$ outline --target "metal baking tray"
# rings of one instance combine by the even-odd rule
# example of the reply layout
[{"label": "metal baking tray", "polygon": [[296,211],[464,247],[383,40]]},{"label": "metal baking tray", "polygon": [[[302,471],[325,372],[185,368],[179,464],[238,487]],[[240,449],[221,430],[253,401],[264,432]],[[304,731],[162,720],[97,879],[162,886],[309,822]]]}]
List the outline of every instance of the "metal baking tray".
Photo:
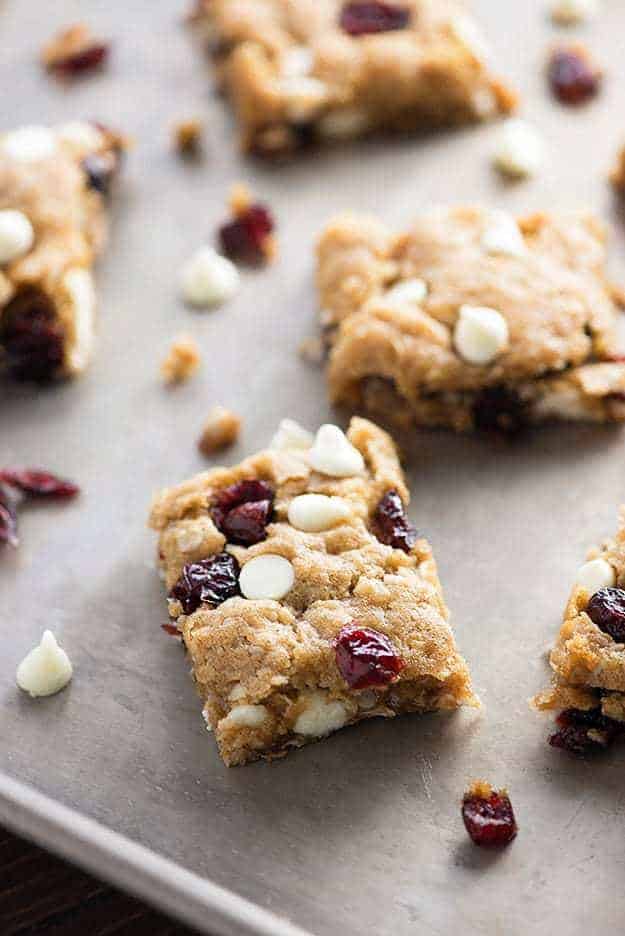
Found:
[{"label": "metal baking tray", "polygon": [[[310,427],[340,417],[327,406],[322,374],[299,359],[296,346],[315,328],[312,243],[329,215],[344,209],[370,210],[398,226],[433,203],[482,202],[520,212],[588,206],[613,226],[611,273],[625,282],[625,238],[605,177],[625,131],[616,118],[625,105],[622,65],[623,4],[607,2],[598,21],[578,32],[606,68],[605,90],[593,104],[576,112],[553,104],[544,86],[543,59],[557,34],[546,19],[544,0],[476,2],[501,71],[519,84],[526,115],[542,130],[549,148],[545,169],[531,182],[505,186],[489,166],[497,125],[415,139],[353,143],[272,169],[240,158],[231,114],[210,89],[209,70],[181,24],[186,0],[68,0],[60,5],[6,0],[0,9],[1,126],[93,116],[135,137],[115,206],[110,248],[99,267],[100,313],[97,356],[85,379],[50,389],[1,388],[0,462],[46,466],[79,481],[85,493],[74,503],[24,511],[20,551],[5,551],[0,562],[0,706],[0,820],[214,934],[445,934],[455,929],[481,934],[582,934],[620,930],[625,913],[622,752],[595,762],[575,761],[546,747],[547,724],[528,710],[527,699],[547,682],[544,650],[554,636],[570,584],[587,547],[614,529],[616,506],[624,497],[624,432],[616,427],[547,426],[516,446],[428,431],[401,436],[413,495],[411,517],[433,542],[456,630],[484,704],[484,712],[364,723],[274,763],[227,770],[203,724],[183,652],[160,628],[166,612],[145,520],[152,492],[208,466],[194,446],[206,412],[217,401],[238,410],[246,419],[242,439],[226,458],[232,462],[266,444],[280,418],[289,415]],[[273,207],[279,221],[280,258],[266,271],[249,272],[234,303],[206,315],[186,310],[175,295],[179,266],[193,249],[211,236],[222,215],[229,184],[243,179]],[[476,776],[509,787],[521,828],[516,842],[502,854],[485,854],[468,843],[459,815],[461,791]],[[116,42],[105,72],[64,87],[41,74],[37,51],[54,30],[82,19]],[[76,666],[73,684],[59,696],[33,702],[14,687],[15,666],[47,626],[54,630]],[[172,337],[190,331],[201,344],[204,361],[199,377],[171,392],[161,386],[157,369]],[[207,118],[206,157],[197,165],[183,165],[170,150],[171,122],[197,113]]]}]

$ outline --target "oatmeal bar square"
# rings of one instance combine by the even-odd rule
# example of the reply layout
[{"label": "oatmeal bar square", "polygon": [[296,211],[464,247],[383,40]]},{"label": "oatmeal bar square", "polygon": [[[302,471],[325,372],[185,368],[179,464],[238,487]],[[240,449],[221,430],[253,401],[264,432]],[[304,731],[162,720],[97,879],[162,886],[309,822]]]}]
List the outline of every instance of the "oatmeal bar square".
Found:
[{"label": "oatmeal bar square", "polygon": [[377,131],[409,131],[488,119],[515,109],[515,95],[489,73],[487,43],[459,0],[397,0],[393,2],[346,2],[330,0],[199,0],[192,19],[209,39],[222,84],[233,99],[241,127],[243,148],[267,155],[293,151],[315,139],[349,138]]},{"label": "oatmeal bar square", "polygon": [[317,274],[322,326],[329,351],[327,377],[332,401],[405,425],[447,426],[459,431],[475,429],[513,431],[528,423],[555,419],[613,421],[625,419],[625,365],[615,346],[616,292],[605,279],[605,234],[599,223],[588,214],[536,215],[517,219],[503,212],[474,207],[436,209],[419,217],[408,230],[396,234],[375,219],[350,215],[330,222],[319,240]]},{"label": "oatmeal bar square", "polygon": [[159,555],[169,595],[169,609],[186,646],[208,726],[214,731],[221,756],[228,766],[278,756],[364,718],[455,708],[463,704],[476,705],[466,664],[456,648],[431,548],[406,517],[408,494],[393,442],[387,434],[365,419],[353,418],[346,437],[337,426],[322,426],[314,440],[288,420],[270,447],[232,468],[217,468],[161,493],[154,502],[150,523],[159,533]]},{"label": "oatmeal bar square", "polygon": [[84,122],[73,122],[56,127],[28,126],[0,134],[0,369],[15,379],[41,381],[77,375],[85,369],[92,354],[96,303],[92,267],[107,238],[106,197],[119,164],[124,141],[119,136],[100,126]]}]

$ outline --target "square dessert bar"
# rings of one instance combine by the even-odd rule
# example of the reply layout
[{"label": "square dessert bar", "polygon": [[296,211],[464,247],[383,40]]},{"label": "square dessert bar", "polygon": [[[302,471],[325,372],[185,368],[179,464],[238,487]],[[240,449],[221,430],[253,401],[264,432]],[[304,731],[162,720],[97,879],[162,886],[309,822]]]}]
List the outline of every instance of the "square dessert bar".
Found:
[{"label": "square dessert bar", "polygon": [[347,2],[328,0],[199,0],[193,19],[210,40],[222,83],[233,100],[242,130],[243,148],[268,155],[292,151],[316,139],[349,138],[377,131],[405,131],[484,120],[515,108],[515,96],[489,73],[485,40],[459,0],[397,0],[393,2]]},{"label": "square dessert bar", "polygon": [[559,710],[556,733],[549,739],[552,745],[577,753],[592,753],[608,746],[615,737],[625,731],[625,507],[621,507],[617,535],[591,551],[586,562],[579,568],[575,584],[565,610],[563,622],[549,660],[554,674],[553,686],[533,699],[533,705],[540,710]]},{"label": "square dessert bar", "polygon": [[122,142],[118,136],[100,126],[84,122],[73,122],[54,128],[27,126],[0,135],[0,369],[16,379],[40,381],[76,375],[86,367],[92,352],[95,315],[95,293],[91,268],[106,239],[106,196],[121,158]]},{"label": "square dessert bar", "polygon": [[431,549],[406,518],[408,495],[393,442],[388,435],[368,421],[354,417],[346,437],[337,426],[323,426],[314,438],[286,420],[271,447],[231,468],[216,468],[160,494],[152,507],[151,526],[160,532],[159,554],[169,595],[169,610],[184,640],[209,727],[214,731],[222,758],[230,766],[260,758],[272,758],[366,718],[476,705],[465,662],[456,649]]},{"label": "square dessert bar", "polygon": [[373,218],[346,215],[331,222],[319,239],[317,275],[322,325],[330,354],[327,373],[332,400],[403,425],[447,426],[459,431],[475,429],[513,431],[528,423],[555,419],[603,421],[625,420],[625,364],[615,348],[616,292],[605,279],[605,235],[598,222],[586,214],[536,215],[517,219],[500,211],[462,207],[431,211],[418,218],[406,232],[395,234]]}]

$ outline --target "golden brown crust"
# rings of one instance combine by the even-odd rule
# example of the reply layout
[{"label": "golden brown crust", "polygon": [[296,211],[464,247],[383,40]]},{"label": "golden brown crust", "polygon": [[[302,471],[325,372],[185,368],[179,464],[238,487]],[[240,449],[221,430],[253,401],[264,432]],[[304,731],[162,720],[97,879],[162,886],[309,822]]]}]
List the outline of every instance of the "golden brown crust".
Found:
[{"label": "golden brown crust", "polygon": [[[457,429],[473,428],[472,406],[481,389],[503,385],[516,388],[528,406],[531,419],[580,418],[600,421],[625,418],[625,364],[609,359],[614,352],[615,305],[612,287],[605,281],[605,232],[594,218],[585,214],[555,216],[535,215],[518,221],[523,251],[517,256],[487,251],[483,240],[495,214],[480,208],[464,207],[430,212],[417,220],[406,233],[396,235],[371,217],[341,216],[326,226],[318,245],[317,279],[324,330],[331,349],[328,372],[331,399],[402,421],[451,426]],[[453,345],[453,329],[463,304],[495,308],[505,318],[509,332],[509,346],[490,365],[477,366],[464,360]],[[385,297],[391,287],[413,277],[425,281],[427,294],[421,303],[398,305]]]},{"label": "golden brown crust", "polygon": [[[430,545],[421,537],[409,554],[382,544],[370,530],[370,516],[384,493],[395,488],[406,502],[408,495],[391,437],[367,421],[355,418],[350,424],[349,439],[365,458],[366,468],[363,474],[341,479],[318,474],[309,467],[306,453],[266,450],[230,469],[218,468],[162,493],[152,506],[151,525],[161,533],[159,543],[167,588],[174,586],[185,564],[223,550],[226,541],[210,519],[208,508],[218,490],[246,477],[269,481],[275,490],[275,519],[267,529],[267,539],[250,547],[228,546],[242,566],[255,556],[270,553],[288,558],[295,571],[295,585],[280,602],[235,597],[214,608],[204,606],[186,617],[177,601],[169,605],[187,645],[207,720],[215,732],[223,759],[230,765],[261,756],[271,756],[315,739],[293,729],[299,715],[317,699],[338,707],[342,724],[368,717],[410,711],[454,708],[464,703],[475,704],[466,665],[455,646]],[[337,669],[332,641],[343,625],[355,620],[388,636],[406,664],[397,683],[364,692],[350,690]],[[324,533],[306,533],[291,526],[286,515],[292,497],[309,492],[340,496],[350,504],[348,519]],[[228,718],[234,706],[263,706],[267,713],[260,726],[241,727]]]},{"label": "golden brown crust", "polygon": [[[219,76],[233,98],[240,121],[244,146],[263,153],[282,152],[298,146],[298,128],[304,125],[321,136],[356,135],[377,130],[409,130],[485,119],[514,109],[517,96],[490,73],[484,58],[484,40],[458,0],[404,0],[411,12],[410,25],[401,30],[352,38],[339,25],[342,0],[301,0],[296,5],[286,0],[214,0],[197,5],[193,21],[203,34],[212,37],[219,57]],[[310,52],[311,64],[305,73],[306,83],[293,82],[289,70],[289,52],[302,47]]]}]

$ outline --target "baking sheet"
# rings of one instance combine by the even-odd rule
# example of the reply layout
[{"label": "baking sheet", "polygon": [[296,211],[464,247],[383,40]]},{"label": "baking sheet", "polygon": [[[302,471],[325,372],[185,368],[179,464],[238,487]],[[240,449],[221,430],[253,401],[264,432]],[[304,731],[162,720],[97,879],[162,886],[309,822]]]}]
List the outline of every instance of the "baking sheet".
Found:
[{"label": "baking sheet", "polygon": [[[0,768],[6,775],[313,934],[409,933],[572,934],[620,929],[625,912],[622,751],[594,763],[562,757],[543,743],[549,726],[529,711],[526,700],[548,679],[543,650],[553,638],[570,583],[587,547],[614,529],[616,506],[623,498],[624,433],[619,428],[574,426],[541,429],[520,446],[430,432],[404,436],[414,520],[433,542],[458,636],[485,706],[483,713],[365,723],[273,764],[227,770],[205,731],[183,653],[159,628],[166,611],[153,563],[154,539],[143,526],[152,492],[206,467],[194,444],[209,407],[219,401],[245,417],[243,437],[226,458],[232,462],[264,445],[282,416],[292,416],[311,428],[332,417],[320,372],[298,359],[296,346],[314,327],[311,249],[315,234],[334,211],[370,209],[396,225],[432,204],[476,201],[520,211],[589,206],[615,226],[610,269],[625,283],[625,238],[604,177],[625,132],[616,118],[625,103],[622,52],[625,6],[610,2],[597,22],[580,32],[608,70],[604,94],[578,113],[553,105],[544,89],[543,56],[555,35],[540,0],[516,4],[485,0],[475,3],[492,39],[497,63],[523,91],[526,112],[548,139],[548,162],[535,181],[505,186],[489,168],[496,126],[427,138],[348,145],[272,169],[240,159],[228,109],[210,92],[209,71],[180,24],[185,1],[66,0],[62,7],[27,0],[5,0],[0,9],[0,79],[3,89],[0,125],[94,117],[118,126],[136,138],[116,204],[110,249],[100,265],[100,330],[96,360],[84,380],[49,390],[2,387],[0,461],[7,464],[40,464],[75,478],[85,491],[76,503],[23,511],[21,548],[1,557]],[[228,185],[244,179],[274,208],[279,224],[281,259],[268,271],[248,273],[234,303],[210,314],[192,313],[177,301],[175,285],[180,264],[221,220]],[[217,933],[254,933],[254,923],[224,921],[222,892],[180,887],[162,864],[148,880],[138,872],[144,854],[93,831],[81,837],[75,820],[60,812],[59,835],[51,837],[45,817],[56,810],[3,780],[4,817],[18,789],[23,805],[10,813],[14,823],[111,877],[119,855],[129,884],[180,914],[185,906],[222,908],[203,919]],[[82,19],[116,40],[109,70],[67,88],[44,77],[35,63],[39,47],[55,29]],[[484,854],[467,843],[457,805],[465,785],[477,776],[509,787],[521,829],[517,841],[502,854]],[[14,668],[46,626],[54,629],[75,663],[70,689],[48,700],[31,701],[14,688]],[[172,392],[162,388],[156,371],[172,337],[186,330],[200,342],[205,360],[200,376]],[[198,114],[207,115],[207,156],[199,166],[182,165],[169,150],[169,127],[173,120]]]}]

